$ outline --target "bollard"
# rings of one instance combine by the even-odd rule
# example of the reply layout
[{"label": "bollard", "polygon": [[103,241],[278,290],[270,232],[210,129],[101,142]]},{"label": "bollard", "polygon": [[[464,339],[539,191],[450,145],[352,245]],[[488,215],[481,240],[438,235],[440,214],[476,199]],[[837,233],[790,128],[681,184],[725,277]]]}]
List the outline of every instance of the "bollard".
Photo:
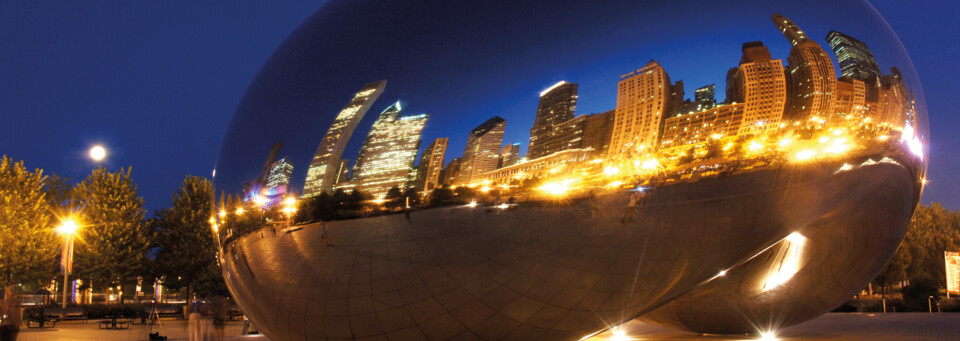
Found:
[{"label": "bollard", "polygon": [[882,298],[882,305],[883,313],[886,313],[887,311],[886,307],[885,298]]}]

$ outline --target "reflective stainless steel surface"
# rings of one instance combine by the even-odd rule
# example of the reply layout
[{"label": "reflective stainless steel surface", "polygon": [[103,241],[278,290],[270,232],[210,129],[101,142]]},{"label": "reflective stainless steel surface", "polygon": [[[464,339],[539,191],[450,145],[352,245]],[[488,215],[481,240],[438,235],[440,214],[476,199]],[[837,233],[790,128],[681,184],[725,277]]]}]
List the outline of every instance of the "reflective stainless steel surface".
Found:
[{"label": "reflective stainless steel surface", "polygon": [[[251,320],[273,340],[357,339],[386,340],[452,339],[579,340],[635,319],[702,333],[760,333],[809,320],[836,307],[865,286],[881,270],[899,244],[923,189],[929,143],[923,94],[910,61],[895,35],[864,1],[767,2],[505,2],[459,6],[425,1],[372,3],[333,1],[304,22],[267,62],[242,99],[223,144],[215,171],[218,207],[212,218],[222,244],[221,263],[230,290]],[[665,24],[668,15],[689,19]]]}]

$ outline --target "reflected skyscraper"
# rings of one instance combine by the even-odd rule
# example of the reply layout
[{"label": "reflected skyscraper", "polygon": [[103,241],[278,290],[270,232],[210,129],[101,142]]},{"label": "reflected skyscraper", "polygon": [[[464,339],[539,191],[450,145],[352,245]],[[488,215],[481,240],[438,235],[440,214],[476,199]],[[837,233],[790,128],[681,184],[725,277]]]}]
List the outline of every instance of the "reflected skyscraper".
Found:
[{"label": "reflected skyscraper", "polygon": [[399,116],[402,109],[401,103],[398,101],[383,111],[373,125],[360,151],[355,168],[356,190],[378,197],[382,196],[393,187],[405,188],[419,147],[422,132],[429,115],[425,113],[411,116]]},{"label": "reflected skyscraper", "polygon": [[829,57],[819,44],[812,40],[795,24],[790,19],[778,14],[773,14],[772,20],[778,28],[792,45],[788,60],[788,66],[786,72],[788,79],[788,96],[784,115],[793,120],[805,120],[811,117],[826,117],[831,114],[833,107],[833,99],[836,89],[836,77],[832,62]]},{"label": "reflected skyscraper", "polygon": [[501,149],[500,158],[500,162],[498,168],[511,166],[517,163],[519,159],[520,147],[520,143],[515,143],[506,145]]},{"label": "reflected skyscraper", "polygon": [[293,164],[285,157],[271,164],[265,186],[266,191],[282,186],[288,185],[293,169]]},{"label": "reflected skyscraper", "polygon": [[864,81],[852,77],[844,76],[837,80],[837,89],[834,104],[834,114],[829,118],[834,122],[844,119],[847,117],[861,119],[865,112],[866,108],[866,87]]},{"label": "reflected skyscraper", "polygon": [[618,85],[617,104],[611,144],[609,150],[610,155],[625,155],[653,150],[657,148],[660,142],[665,112],[671,99],[671,85],[669,77],[666,72],[658,62],[651,60],[645,67],[621,76]]},{"label": "reflected skyscraper", "polygon": [[453,158],[447,165],[443,170],[442,184],[447,185],[452,185],[456,183],[457,177],[459,175],[462,158]]},{"label": "reflected skyscraper", "polygon": [[367,84],[356,93],[351,101],[345,106],[334,120],[317,149],[309,167],[304,186],[302,197],[311,197],[332,189],[340,172],[339,162],[345,148],[358,124],[385,88],[386,80],[382,80]]},{"label": "reflected skyscraper", "polygon": [[498,166],[500,150],[505,129],[506,121],[502,118],[495,116],[470,131],[465,147],[460,167],[460,171],[456,178],[456,184],[469,184],[474,181],[481,179],[484,173],[495,170]]},{"label": "reflected skyscraper", "polygon": [[728,101],[744,103],[742,123],[740,122],[737,134],[757,134],[774,131],[778,129],[783,113],[786,96],[786,87],[784,71],[780,59],[773,59],[768,49],[759,41],[743,43],[742,50],[743,54],[740,63],[731,80],[734,84],[728,84],[728,89],[732,90],[734,94],[728,94]]},{"label": "reflected skyscraper", "polygon": [[442,174],[444,158],[448,143],[448,138],[442,137],[434,140],[426,149],[422,155],[418,172],[418,181],[417,188],[426,191],[430,191],[439,186],[442,182]]},{"label": "reflected skyscraper", "polygon": [[531,159],[546,155],[565,149],[559,137],[561,128],[560,124],[573,118],[576,108],[578,84],[560,81],[540,93],[540,97],[534,124],[531,130],[530,141],[527,154]]},{"label": "reflected skyscraper", "polygon": [[[828,42],[836,57],[841,70],[842,76],[860,80],[872,87],[876,87],[881,74],[879,67],[872,53],[865,43],[851,36],[835,31],[830,31],[826,37]],[[875,100],[875,98],[870,98],[870,100]]]}]

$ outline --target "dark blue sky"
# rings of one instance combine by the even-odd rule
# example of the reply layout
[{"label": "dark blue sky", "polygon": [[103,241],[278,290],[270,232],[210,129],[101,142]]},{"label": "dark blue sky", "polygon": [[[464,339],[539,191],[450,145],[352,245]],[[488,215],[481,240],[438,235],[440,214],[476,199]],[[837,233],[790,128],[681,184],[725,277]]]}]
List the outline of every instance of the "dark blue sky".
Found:
[{"label": "dark blue sky", "polygon": [[[260,2],[100,2],[88,5],[18,1],[0,3],[0,102],[3,106],[3,132],[0,136],[0,153],[25,160],[28,165],[80,179],[94,166],[84,155],[91,144],[103,143],[112,153],[105,165],[111,168],[131,166],[149,210],[169,205],[170,196],[185,174],[209,176],[230,119],[248,86],[277,47],[322,5],[311,2],[264,3]],[[758,19],[758,27],[744,27],[742,35],[727,39],[720,33],[693,32],[689,20],[727,20],[743,13],[718,7],[711,11],[660,19],[668,29],[648,41],[650,49],[633,49],[622,55],[615,52],[598,64],[591,54],[607,44],[599,37],[595,46],[567,46],[568,55],[538,58],[535,41],[510,41],[508,32],[497,32],[496,17],[489,28],[479,29],[472,42],[480,45],[506,39],[509,48],[452,65],[451,69],[472,68],[464,72],[478,88],[500,87],[516,96],[497,103],[452,114],[456,105],[426,107],[418,103],[438,103],[436,98],[403,91],[402,81],[390,79],[385,93],[370,112],[353,140],[365,133],[373,116],[396,98],[406,99],[410,113],[426,111],[434,114],[425,132],[423,147],[434,137],[451,136],[449,158],[461,154],[465,132],[495,114],[508,119],[506,142],[522,142],[525,148],[539,91],[560,79],[581,82],[578,113],[593,113],[613,109],[616,77],[654,58],[662,63],[673,80],[684,79],[689,97],[695,87],[714,82],[722,89],[725,70],[739,59],[739,44],[746,40],[763,40],[776,58],[785,58],[789,47],[766,17]],[[942,201],[949,208],[960,208],[960,178],[955,170],[960,166],[960,137],[954,132],[960,121],[952,112],[960,103],[955,95],[960,41],[954,25],[959,6],[935,1],[905,3],[889,0],[873,2],[902,39],[916,66],[931,115],[932,150],[929,183],[923,202]],[[493,62],[501,55],[539,61],[542,67],[517,76],[518,81],[504,86],[490,70],[503,67]],[[471,44],[429,39],[426,35],[405,43],[420,43],[428,53],[469,50]],[[827,28],[818,27],[809,19],[815,14],[798,11],[788,15],[822,44]],[[337,111],[362,83],[329,95]],[[379,58],[398,58],[398,65],[417,67],[417,55],[384,55]],[[674,43],[672,37],[694,34],[710,38],[693,44]],[[288,140],[284,152],[300,143],[312,154],[317,142]],[[580,20],[614,22],[631,18],[595,17],[586,12]],[[853,26],[837,30],[863,37]],[[704,56],[720,62],[701,67]],[[883,69],[890,66],[876,50]],[[295,160],[298,168],[305,171],[305,161]],[[262,161],[265,151],[255,157]]]}]

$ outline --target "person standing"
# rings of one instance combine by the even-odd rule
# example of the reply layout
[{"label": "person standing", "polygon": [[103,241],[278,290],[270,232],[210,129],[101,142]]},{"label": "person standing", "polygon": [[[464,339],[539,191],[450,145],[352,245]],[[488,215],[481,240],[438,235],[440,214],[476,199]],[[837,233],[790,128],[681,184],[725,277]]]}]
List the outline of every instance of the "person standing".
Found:
[{"label": "person standing", "polygon": [[190,313],[188,319],[188,336],[190,341],[203,341],[204,339],[202,328],[202,324],[201,315],[199,311],[199,303],[195,301],[190,304]]},{"label": "person standing", "polygon": [[222,297],[218,296],[211,299],[212,317],[214,331],[214,340],[223,341],[225,327],[228,311],[228,306],[226,300]]},{"label": "person standing", "polygon": [[636,211],[646,203],[647,196],[646,189],[642,187],[640,187],[634,190],[633,190],[625,213],[623,218],[621,219],[621,223],[632,222],[636,215]]},{"label": "person standing", "polygon": [[322,231],[321,232],[321,239],[325,241],[327,246],[332,246],[332,244],[330,241],[330,237],[327,230],[327,225],[325,221],[320,221]]}]

